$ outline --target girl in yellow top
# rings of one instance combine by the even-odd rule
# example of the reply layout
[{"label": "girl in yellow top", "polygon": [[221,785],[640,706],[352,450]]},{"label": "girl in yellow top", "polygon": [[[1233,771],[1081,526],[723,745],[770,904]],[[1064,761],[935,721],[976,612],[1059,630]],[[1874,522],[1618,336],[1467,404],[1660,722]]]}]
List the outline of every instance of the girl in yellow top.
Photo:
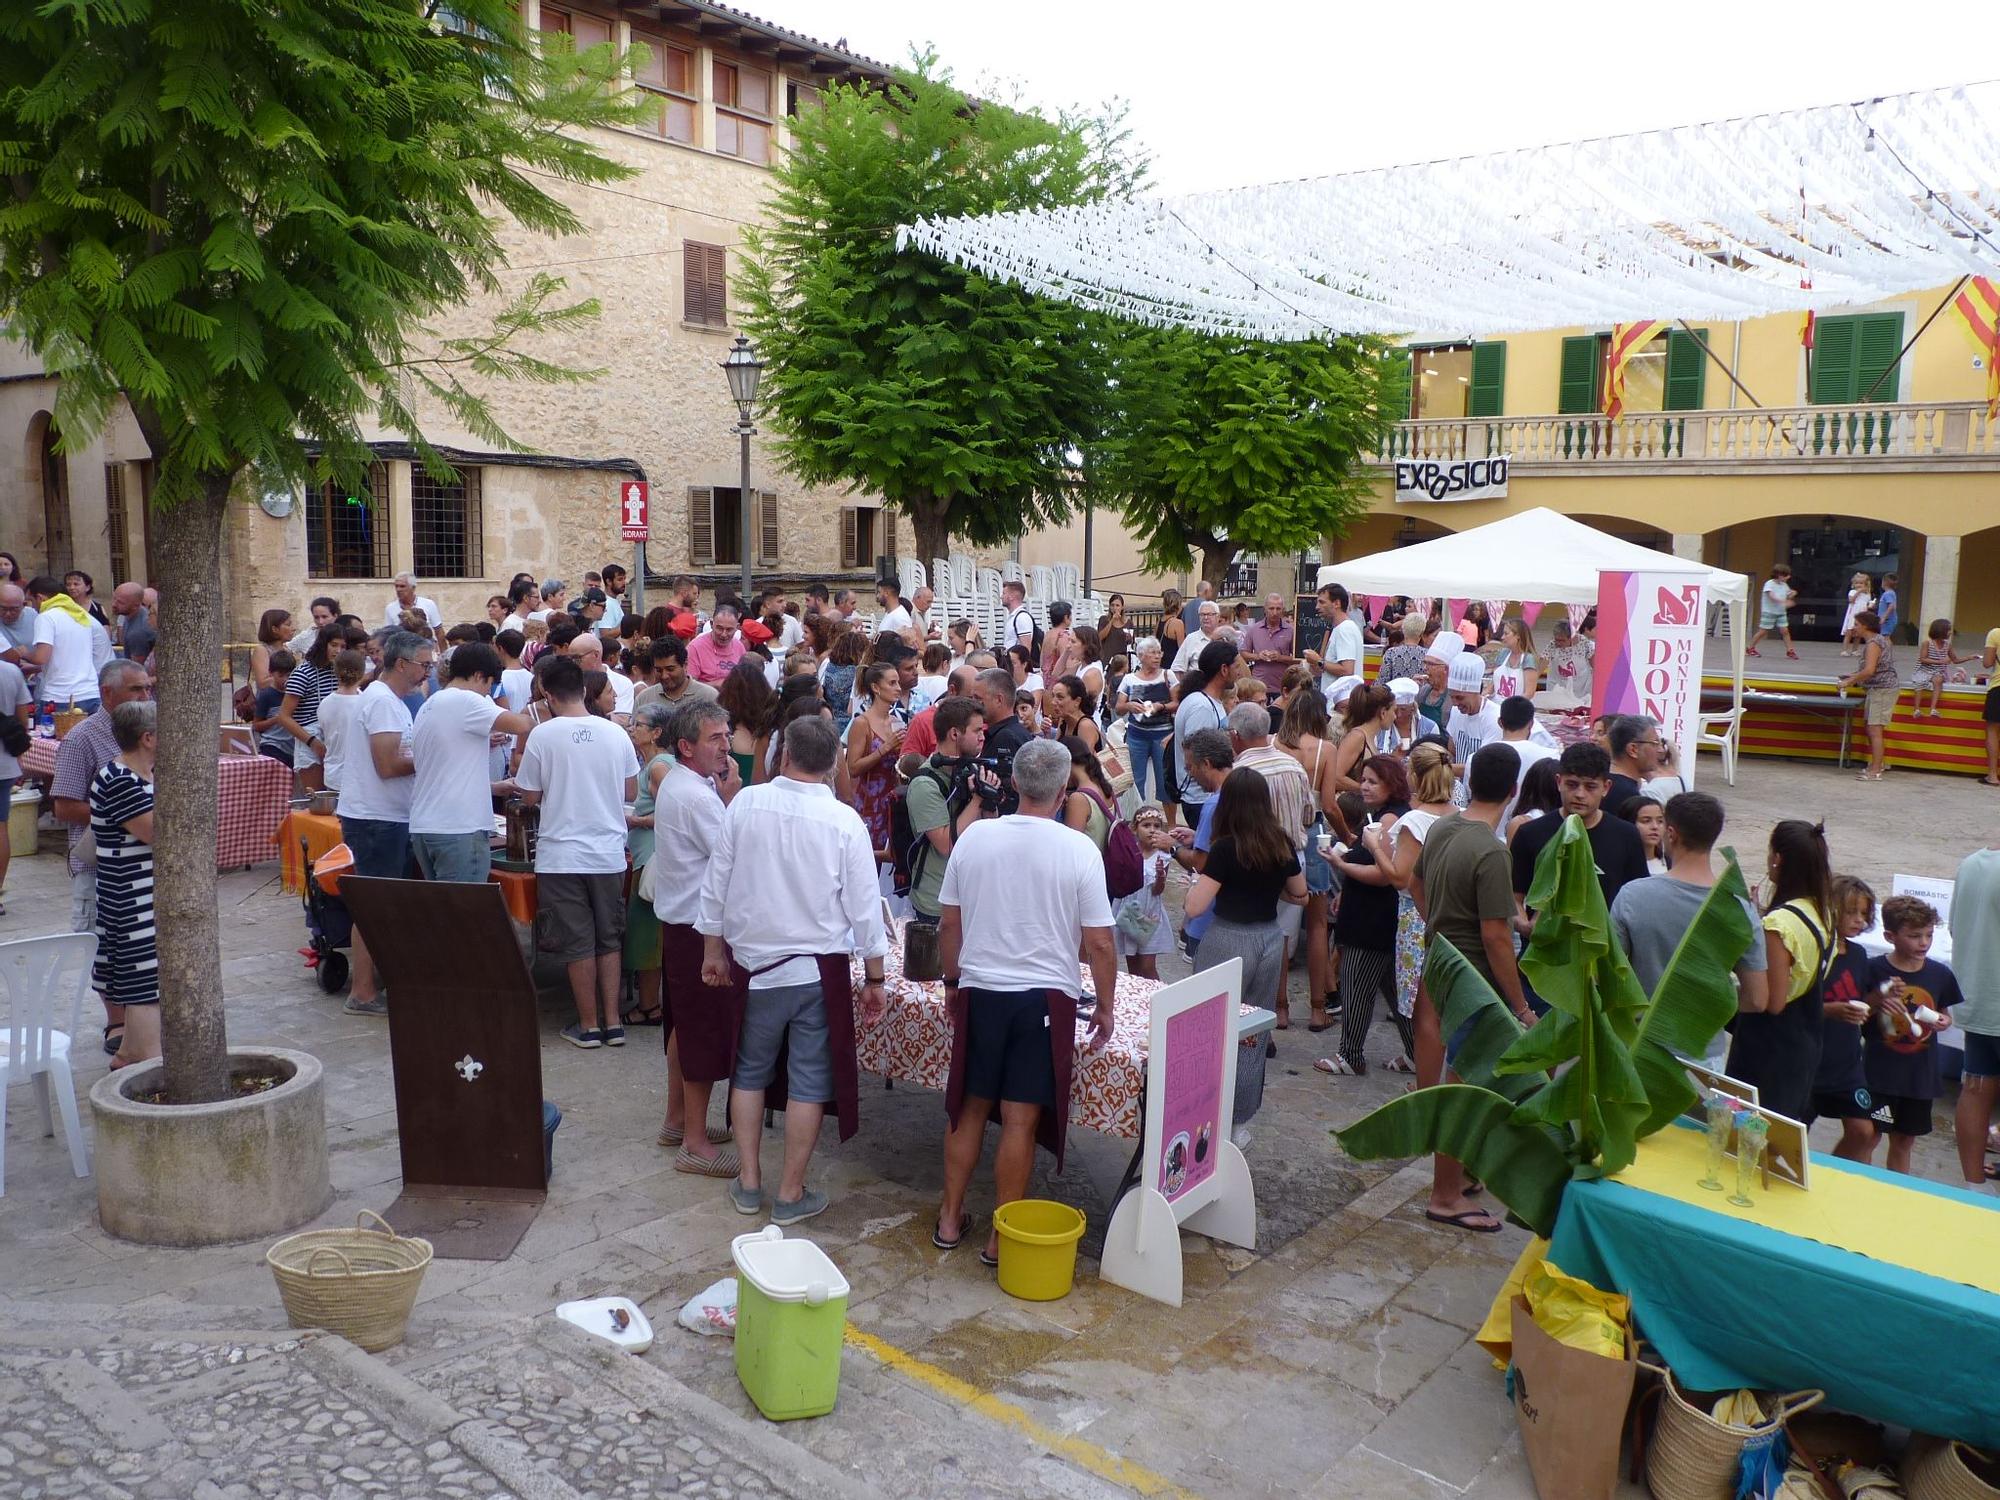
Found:
[{"label": "girl in yellow top", "polygon": [[1773,827],[1766,861],[1770,895],[1763,924],[1766,945],[1768,997],[1763,1011],[1738,1014],[1726,1069],[1730,1076],[1759,1087],[1761,1105],[1794,1120],[1808,1119],[1822,1044],[1822,982],[1833,953],[1833,933],[1830,860],[1822,826],[1789,818]]}]

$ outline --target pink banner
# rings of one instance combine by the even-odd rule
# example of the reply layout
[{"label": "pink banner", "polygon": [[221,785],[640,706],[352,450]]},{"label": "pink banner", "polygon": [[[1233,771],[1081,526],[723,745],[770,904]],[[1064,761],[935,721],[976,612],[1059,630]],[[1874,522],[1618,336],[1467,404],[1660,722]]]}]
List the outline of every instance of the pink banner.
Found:
[{"label": "pink banner", "polygon": [[1678,749],[1678,773],[1692,785],[1695,769],[1695,739],[1699,722],[1702,665],[1703,581],[1684,573],[1605,571],[1600,573],[1596,650],[1593,662],[1592,714],[1643,714],[1659,724],[1662,739]]},{"label": "pink banner", "polygon": [[1447,597],[1445,604],[1445,613],[1444,622],[1447,628],[1454,628],[1462,616],[1468,600],[1464,598],[1453,598]]},{"label": "pink banner", "polygon": [[1523,620],[1532,629],[1538,621],[1540,615],[1545,607],[1544,603],[1532,602],[1523,602],[1521,612]]},{"label": "pink banner", "polygon": [[1414,612],[1427,619],[1431,613],[1435,600],[1429,596],[1421,596],[1413,599],[1412,604]]}]

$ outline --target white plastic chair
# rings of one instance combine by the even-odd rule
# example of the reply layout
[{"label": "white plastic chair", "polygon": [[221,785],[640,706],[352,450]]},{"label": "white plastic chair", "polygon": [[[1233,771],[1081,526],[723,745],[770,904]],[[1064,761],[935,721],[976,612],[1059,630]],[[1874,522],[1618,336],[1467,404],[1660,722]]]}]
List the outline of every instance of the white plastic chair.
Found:
[{"label": "white plastic chair", "polygon": [[[73,1038],[81,1023],[83,1001],[91,987],[91,969],[98,943],[95,933],[78,933],[0,943],[0,1000],[7,1018],[0,1032],[0,1112],[4,1112],[4,1096],[16,1083],[34,1082],[46,1136],[55,1135],[51,1093],[60,1111],[76,1177],[90,1175],[88,1148],[81,1128],[69,1058]],[[0,1195],[4,1195],[5,1117],[0,1113]]]},{"label": "white plastic chair", "polygon": [[1741,715],[1741,709],[1733,708],[1717,713],[1705,713],[1698,716],[1696,741],[1697,749],[1706,748],[1717,750],[1721,753],[1725,783],[1734,786]]}]

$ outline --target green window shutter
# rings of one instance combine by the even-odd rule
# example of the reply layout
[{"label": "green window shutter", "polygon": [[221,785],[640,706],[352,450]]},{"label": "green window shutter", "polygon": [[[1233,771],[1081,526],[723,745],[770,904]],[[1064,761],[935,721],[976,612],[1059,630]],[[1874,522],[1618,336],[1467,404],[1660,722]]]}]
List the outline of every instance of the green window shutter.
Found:
[{"label": "green window shutter", "polygon": [[1669,330],[1668,335],[1664,401],[1665,410],[1688,411],[1703,409],[1707,358],[1696,336],[1683,330]]},{"label": "green window shutter", "polygon": [[1566,414],[1593,414],[1600,410],[1602,342],[1596,334],[1565,338],[1562,342],[1559,381],[1559,412]]},{"label": "green window shutter", "polygon": [[1896,402],[1900,388],[1900,370],[1896,368],[1903,346],[1903,314],[1863,315],[1857,318],[1855,401]]},{"label": "green window shutter", "polygon": [[1861,320],[1855,316],[1817,318],[1814,333],[1814,346],[1811,352],[1811,386],[1808,398],[1812,404],[1837,404],[1853,402],[1857,398],[1856,381],[1857,325]]},{"label": "green window shutter", "polygon": [[1505,341],[1482,341],[1473,346],[1468,415],[1474,418],[1500,417],[1503,410],[1506,355]]}]

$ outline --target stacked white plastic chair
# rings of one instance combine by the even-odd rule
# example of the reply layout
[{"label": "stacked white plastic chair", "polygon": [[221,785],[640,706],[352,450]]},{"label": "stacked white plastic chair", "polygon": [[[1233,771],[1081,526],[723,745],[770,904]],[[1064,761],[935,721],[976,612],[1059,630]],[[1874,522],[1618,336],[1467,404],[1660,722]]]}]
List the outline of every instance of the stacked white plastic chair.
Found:
[{"label": "stacked white plastic chair", "polygon": [[54,1136],[54,1105],[58,1109],[76,1177],[89,1176],[89,1153],[80,1122],[70,1061],[71,1047],[81,1024],[83,998],[90,989],[97,937],[85,932],[27,939],[0,944],[0,1005],[4,1005],[6,1019],[0,1023],[0,1125],[0,1194],[4,1194],[5,1095],[15,1084],[32,1082],[39,1103],[44,1135]]}]

